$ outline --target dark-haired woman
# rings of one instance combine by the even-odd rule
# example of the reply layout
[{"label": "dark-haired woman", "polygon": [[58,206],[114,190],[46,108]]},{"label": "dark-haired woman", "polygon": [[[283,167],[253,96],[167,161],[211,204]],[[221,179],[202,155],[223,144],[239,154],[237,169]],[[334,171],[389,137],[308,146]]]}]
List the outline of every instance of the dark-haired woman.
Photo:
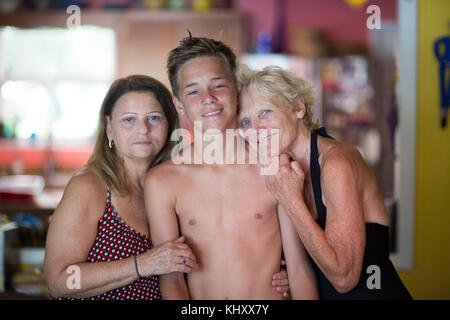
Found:
[{"label": "dark-haired woman", "polygon": [[46,245],[45,272],[50,294],[54,298],[129,299],[160,299],[157,275],[176,271],[189,272],[196,267],[195,258],[187,245],[183,243],[183,237],[153,249],[142,197],[142,180],[151,166],[165,160],[171,152],[167,136],[177,125],[177,116],[171,100],[171,95],[164,85],[151,77],[135,75],[115,81],[110,88],[102,104],[98,135],[94,151],[87,164],[70,179],[62,199],[54,213],[49,227]]}]

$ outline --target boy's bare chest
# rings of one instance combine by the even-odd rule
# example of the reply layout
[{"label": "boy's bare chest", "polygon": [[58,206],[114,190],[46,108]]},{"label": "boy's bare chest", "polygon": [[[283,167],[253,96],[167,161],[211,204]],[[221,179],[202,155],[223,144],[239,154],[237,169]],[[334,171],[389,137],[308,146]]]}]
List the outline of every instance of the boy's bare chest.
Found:
[{"label": "boy's bare chest", "polygon": [[240,174],[225,175],[215,174],[200,176],[196,179],[192,178],[186,181],[177,191],[175,208],[182,227],[186,228],[211,227],[225,228],[229,227],[235,230],[239,229],[245,226],[261,225],[275,218],[276,220],[276,201],[270,192],[266,188],[262,178],[244,172]]}]

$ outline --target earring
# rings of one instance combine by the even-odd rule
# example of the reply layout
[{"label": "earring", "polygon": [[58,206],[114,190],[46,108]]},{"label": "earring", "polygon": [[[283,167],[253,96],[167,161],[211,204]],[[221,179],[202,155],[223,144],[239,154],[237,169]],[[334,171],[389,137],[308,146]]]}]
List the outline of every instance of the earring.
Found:
[{"label": "earring", "polygon": [[113,146],[113,140],[108,140],[108,145],[111,150]]},{"label": "earring", "polygon": [[300,119],[303,117],[303,111],[300,111],[296,113],[297,118]]}]

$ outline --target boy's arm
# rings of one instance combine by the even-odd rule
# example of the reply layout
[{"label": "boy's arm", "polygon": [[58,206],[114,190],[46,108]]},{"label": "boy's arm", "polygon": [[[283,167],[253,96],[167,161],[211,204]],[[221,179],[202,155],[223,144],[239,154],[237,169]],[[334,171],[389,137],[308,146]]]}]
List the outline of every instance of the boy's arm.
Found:
[{"label": "boy's arm", "polygon": [[319,299],[315,273],[309,260],[308,255],[292,223],[289,218],[285,213],[281,205],[278,205],[278,213],[281,232],[284,255],[285,257],[288,276],[292,299]]},{"label": "boy's arm", "polygon": [[[163,176],[158,170],[152,169],[148,174],[145,181],[144,192],[145,203],[150,229],[150,233],[153,244],[153,246],[157,246],[169,241],[173,241],[179,237],[178,219],[175,210],[175,198],[168,182],[169,178]],[[160,276],[160,288],[163,299],[172,300],[186,300],[190,299],[188,289],[184,277],[184,273],[180,272],[174,272]],[[173,262],[182,264],[184,258],[180,256],[178,261]]]}]

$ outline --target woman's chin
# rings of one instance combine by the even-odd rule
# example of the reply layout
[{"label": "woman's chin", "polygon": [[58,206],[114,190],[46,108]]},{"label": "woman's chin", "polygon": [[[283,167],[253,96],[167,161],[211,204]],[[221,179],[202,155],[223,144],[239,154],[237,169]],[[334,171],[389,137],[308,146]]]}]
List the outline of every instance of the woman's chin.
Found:
[{"label": "woman's chin", "polygon": [[276,157],[280,155],[281,153],[279,149],[277,148],[272,148],[269,143],[269,145],[261,145],[261,146],[258,151],[259,157],[262,159],[264,159]]},{"label": "woman's chin", "polygon": [[156,154],[153,152],[147,151],[149,152],[137,152],[133,154],[133,158],[140,161],[146,161],[150,162],[155,158]]}]

